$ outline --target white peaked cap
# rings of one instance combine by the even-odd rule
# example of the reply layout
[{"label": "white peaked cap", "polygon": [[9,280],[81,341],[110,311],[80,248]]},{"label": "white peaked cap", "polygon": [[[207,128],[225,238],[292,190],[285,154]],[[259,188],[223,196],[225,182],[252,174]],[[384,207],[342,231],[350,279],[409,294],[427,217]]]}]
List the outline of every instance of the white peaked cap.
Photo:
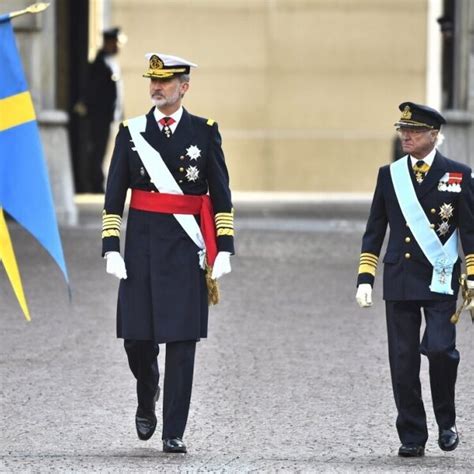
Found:
[{"label": "white peaked cap", "polygon": [[176,56],[153,52],[151,53],[147,53],[145,56],[148,61],[150,60],[153,55],[158,56],[162,61],[165,66],[187,66],[197,68],[197,64],[195,64],[185,59]]},{"label": "white peaked cap", "polygon": [[143,75],[143,77],[161,79],[172,78],[184,74],[189,74],[191,67],[197,67],[197,65],[179,57],[175,56],[158,53],[148,53],[144,56],[148,59],[148,70]]}]

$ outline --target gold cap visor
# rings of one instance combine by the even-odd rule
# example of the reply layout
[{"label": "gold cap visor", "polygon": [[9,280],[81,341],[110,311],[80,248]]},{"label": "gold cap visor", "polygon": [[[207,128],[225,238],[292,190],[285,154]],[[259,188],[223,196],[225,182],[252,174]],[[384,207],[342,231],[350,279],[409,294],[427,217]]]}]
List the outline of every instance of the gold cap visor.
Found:
[{"label": "gold cap visor", "polygon": [[187,68],[171,68],[167,69],[158,69],[150,70],[144,74],[143,75],[144,78],[167,78],[171,77],[176,74],[182,74],[187,72]]},{"label": "gold cap visor", "polygon": [[423,128],[434,129],[434,127],[425,123],[420,122],[412,120],[404,120],[395,123],[394,126],[399,127],[403,127],[403,126],[407,127],[418,128]]}]

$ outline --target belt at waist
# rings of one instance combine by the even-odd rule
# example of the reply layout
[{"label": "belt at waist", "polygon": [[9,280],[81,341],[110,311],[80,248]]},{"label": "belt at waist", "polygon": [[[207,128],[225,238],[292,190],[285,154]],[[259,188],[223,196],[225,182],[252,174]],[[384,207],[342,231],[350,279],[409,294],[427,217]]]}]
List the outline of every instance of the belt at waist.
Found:
[{"label": "belt at waist", "polygon": [[187,214],[200,215],[200,226],[206,248],[207,260],[208,265],[212,267],[217,254],[216,232],[214,220],[214,215],[211,201],[209,195],[180,195],[160,193],[155,193],[134,189],[133,188],[130,203],[130,208],[144,211],[168,214]]}]

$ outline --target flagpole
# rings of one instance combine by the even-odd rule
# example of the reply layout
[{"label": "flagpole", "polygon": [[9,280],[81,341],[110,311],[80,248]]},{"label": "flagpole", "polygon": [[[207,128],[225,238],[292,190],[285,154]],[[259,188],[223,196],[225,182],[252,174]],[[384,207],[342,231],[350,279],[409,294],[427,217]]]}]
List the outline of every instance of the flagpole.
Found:
[{"label": "flagpole", "polygon": [[22,10],[17,11],[9,13],[8,15],[10,19],[12,19],[22,15],[30,13],[33,14],[39,13],[43,11],[49,7],[50,3],[40,2],[32,5]]}]

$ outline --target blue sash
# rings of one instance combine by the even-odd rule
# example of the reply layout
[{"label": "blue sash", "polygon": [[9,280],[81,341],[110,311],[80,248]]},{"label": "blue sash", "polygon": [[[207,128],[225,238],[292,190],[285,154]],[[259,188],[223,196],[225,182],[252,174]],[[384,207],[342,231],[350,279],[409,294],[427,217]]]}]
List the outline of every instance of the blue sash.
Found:
[{"label": "blue sash", "polygon": [[400,159],[390,165],[390,172],[396,195],[402,212],[411,231],[424,254],[433,267],[433,273],[431,283],[429,288],[432,292],[452,295],[453,291],[451,287],[452,274],[454,265],[458,258],[458,254],[457,229],[451,236],[443,246],[436,233],[430,226],[430,223],[416,195],[407,165],[408,155]]}]

